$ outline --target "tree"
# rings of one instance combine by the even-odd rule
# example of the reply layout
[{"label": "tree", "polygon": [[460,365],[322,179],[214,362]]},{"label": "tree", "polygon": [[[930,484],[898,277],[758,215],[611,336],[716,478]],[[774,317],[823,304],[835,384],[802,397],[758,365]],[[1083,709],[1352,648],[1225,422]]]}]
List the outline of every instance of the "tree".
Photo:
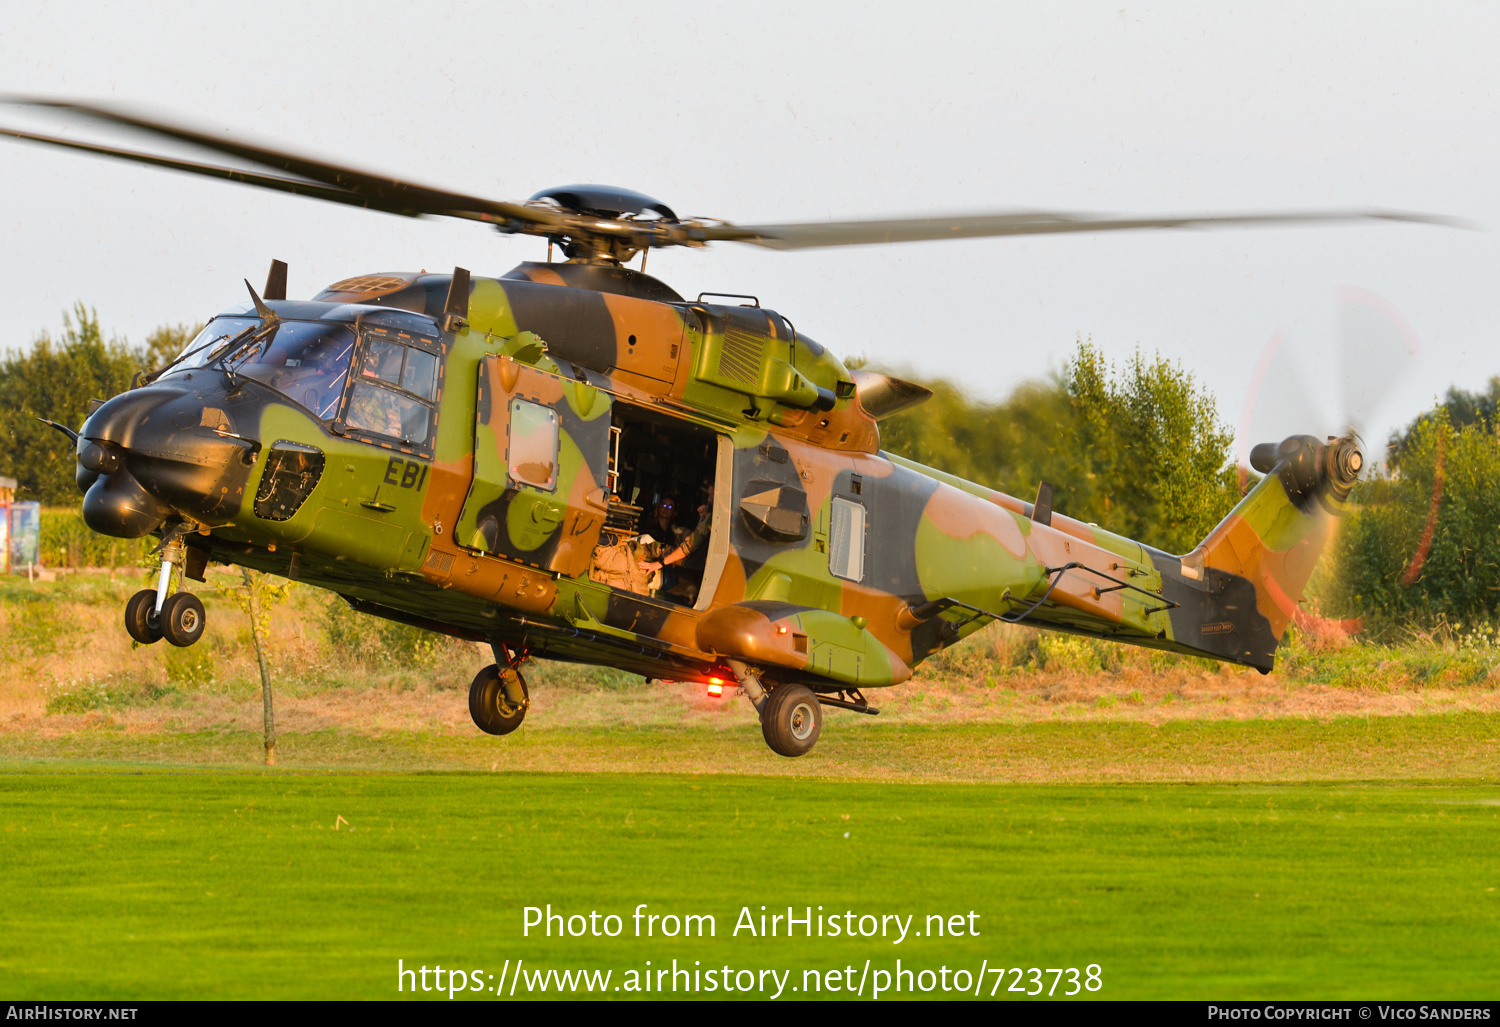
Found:
[{"label": "tree", "polygon": [[1062,375],[1022,384],[1005,400],[992,404],[972,400],[956,385],[941,380],[924,382],[935,394],[925,404],[881,421],[881,445],[887,450],[1025,499],[1032,497],[1040,480],[1051,482],[1056,510],[1173,552],[1188,552],[1232,507],[1240,496],[1230,459],[1231,432],[1219,419],[1213,398],[1181,367],[1137,352],[1122,371],[1109,366],[1097,348],[1082,339]]},{"label": "tree", "polygon": [[1060,442],[1073,437],[1074,413],[1062,380],[1054,378],[1044,381],[1023,383],[1006,399],[995,404],[973,400],[957,386],[942,379],[923,383],[935,393],[925,404],[881,421],[881,446],[887,450],[987,486],[1028,498],[1042,479],[1053,483],[1055,503],[1060,509],[1070,502],[1081,486],[1084,467],[1079,453]]},{"label": "tree", "polygon": [[141,362],[145,368],[154,370],[163,368],[183,352],[188,343],[202,330],[203,325],[191,326],[184,324],[160,326],[147,335],[141,357]]},{"label": "tree", "polygon": [[60,433],[36,420],[40,416],[76,429],[87,416],[89,400],[108,398],[127,388],[133,375],[142,368],[139,355],[119,339],[104,341],[96,312],[79,302],[65,319],[62,338],[55,340],[45,333],[35,339],[30,349],[0,361],[0,473],[17,479],[19,497],[54,505],[76,503],[78,494],[74,479],[74,455],[68,440]]},{"label": "tree", "polygon": [[1080,341],[1070,366],[1067,386],[1077,424],[1077,442],[1088,470],[1083,490],[1067,513],[1173,553],[1187,553],[1224,517],[1240,496],[1230,456],[1232,433],[1219,417],[1214,399],[1184,369],[1158,356],[1148,359],[1138,350],[1121,372],[1107,366],[1100,351],[1089,342]]},{"label": "tree", "polygon": [[[1443,411],[1451,428],[1458,430],[1475,424],[1484,431],[1493,432],[1500,428],[1500,375],[1489,378],[1487,390],[1471,392],[1450,387],[1438,409]],[[1393,433],[1388,441],[1389,463],[1392,468],[1399,468],[1402,460],[1415,433],[1433,418],[1435,410],[1420,415],[1404,428]]]},{"label": "tree", "polygon": [[275,766],[277,741],[275,731],[273,694],[268,649],[271,610],[289,597],[293,585],[289,580],[276,584],[269,575],[242,566],[243,588],[230,590],[250,620],[252,642],[256,656],[262,688],[264,761],[267,766]]}]

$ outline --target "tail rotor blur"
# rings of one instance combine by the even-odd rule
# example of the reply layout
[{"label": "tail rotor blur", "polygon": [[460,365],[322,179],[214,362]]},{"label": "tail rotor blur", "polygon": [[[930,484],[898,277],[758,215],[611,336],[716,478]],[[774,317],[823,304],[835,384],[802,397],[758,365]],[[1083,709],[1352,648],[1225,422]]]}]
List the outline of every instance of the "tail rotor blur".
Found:
[{"label": "tail rotor blur", "polygon": [[[1303,450],[1325,439],[1321,449],[1334,503],[1329,510],[1338,511],[1353,485],[1376,462],[1360,452],[1393,395],[1418,367],[1423,347],[1411,323],[1389,302],[1370,290],[1345,284],[1336,292],[1335,347],[1318,346],[1281,328],[1269,339],[1252,376],[1238,429],[1237,458],[1243,487],[1248,485],[1249,469],[1268,474],[1300,435]],[[1334,620],[1299,607],[1287,611],[1298,626],[1314,635],[1347,636],[1364,628],[1361,619]],[[1328,528],[1337,531],[1337,518]]]},{"label": "tail rotor blur", "polygon": [[1252,375],[1238,427],[1237,462],[1243,470],[1250,462],[1251,449],[1261,443],[1273,442],[1297,433],[1359,441],[1368,440],[1379,416],[1398,387],[1409,378],[1420,362],[1422,347],[1415,330],[1398,309],[1377,294],[1361,287],[1345,285],[1338,290],[1336,304],[1334,363],[1317,370],[1313,361],[1329,349],[1279,328],[1269,340]]}]

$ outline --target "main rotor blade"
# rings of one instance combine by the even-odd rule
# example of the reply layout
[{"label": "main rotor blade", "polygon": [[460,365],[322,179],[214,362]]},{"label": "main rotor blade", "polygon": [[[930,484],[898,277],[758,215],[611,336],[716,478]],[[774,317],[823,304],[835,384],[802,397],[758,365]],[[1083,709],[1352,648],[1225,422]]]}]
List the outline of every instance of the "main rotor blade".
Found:
[{"label": "main rotor blade", "polygon": [[311,182],[261,174],[208,164],[165,158],[141,152],[87,143],[0,127],[0,135],[103,155],[255,186],[406,216],[421,216],[424,212],[356,193]]},{"label": "main rotor blade", "polygon": [[538,224],[552,224],[558,219],[551,212],[531,207],[445,191],[318,160],[253,145],[136,115],[125,111],[74,102],[11,97],[6,102],[24,106],[62,110],[195,145],[257,163],[379,201],[368,205],[386,209],[393,206],[405,211],[438,214],[465,212],[487,215],[492,219],[511,219]]},{"label": "main rotor blade", "polygon": [[1374,220],[1424,223],[1468,228],[1459,221],[1438,215],[1376,210],[1318,212],[1280,212],[1253,214],[1138,217],[1115,217],[1048,212],[960,215],[955,217],[747,226],[729,224],[702,228],[704,240],[743,242],[779,250],[967,238],[1147,229],[1204,228],[1257,225],[1281,225]]}]

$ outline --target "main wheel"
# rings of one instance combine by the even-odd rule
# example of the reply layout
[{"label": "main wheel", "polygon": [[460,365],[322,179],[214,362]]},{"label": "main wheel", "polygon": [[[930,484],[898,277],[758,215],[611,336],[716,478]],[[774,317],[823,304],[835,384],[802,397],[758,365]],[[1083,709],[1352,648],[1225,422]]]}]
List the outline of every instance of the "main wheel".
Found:
[{"label": "main wheel", "polygon": [[803,685],[785,683],[769,691],[761,710],[761,720],[765,741],[774,752],[787,757],[797,757],[809,752],[820,736],[822,722],[821,705],[812,691]]},{"label": "main wheel", "polygon": [[124,619],[127,632],[138,643],[148,645],[160,640],[163,636],[160,619],[155,610],[156,594],[155,589],[144,589],[133,595],[126,605]]},{"label": "main wheel", "polygon": [[517,671],[507,668],[503,671],[493,664],[481,670],[471,684],[469,699],[470,713],[475,723],[482,731],[494,735],[506,735],[517,729],[525,718],[526,702],[514,703],[505,693],[506,677],[513,677],[514,682],[520,685],[524,695],[524,685]]},{"label": "main wheel", "polygon": [[200,600],[193,593],[179,592],[167,598],[159,615],[160,633],[170,644],[179,647],[191,646],[201,638],[206,624],[204,609]]}]

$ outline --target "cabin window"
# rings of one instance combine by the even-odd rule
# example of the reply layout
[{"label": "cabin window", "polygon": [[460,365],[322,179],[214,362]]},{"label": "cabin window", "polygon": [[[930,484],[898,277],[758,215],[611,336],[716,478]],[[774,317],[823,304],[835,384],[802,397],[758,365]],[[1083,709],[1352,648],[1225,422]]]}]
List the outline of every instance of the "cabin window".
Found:
[{"label": "cabin window", "polygon": [[839,577],[858,582],[862,580],[865,554],[866,510],[860,503],[840,497],[834,497],[831,502],[831,523],[829,539],[829,572]]},{"label": "cabin window", "polygon": [[550,491],[555,489],[559,438],[557,412],[550,407],[520,399],[513,399],[511,403],[509,431],[508,458],[509,475],[512,483]]}]

